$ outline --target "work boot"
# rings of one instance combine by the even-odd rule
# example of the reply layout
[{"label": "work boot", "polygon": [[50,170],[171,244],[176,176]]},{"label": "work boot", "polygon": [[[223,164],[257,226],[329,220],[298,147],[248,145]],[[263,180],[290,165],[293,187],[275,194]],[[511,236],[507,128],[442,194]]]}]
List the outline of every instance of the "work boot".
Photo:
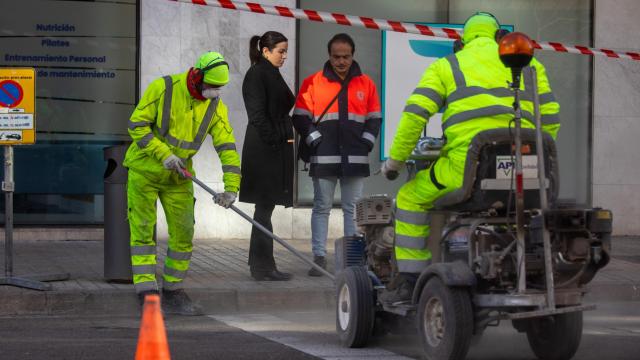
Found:
[{"label": "work boot", "polygon": [[[326,270],[327,261],[326,260],[324,256],[314,256],[314,263]],[[323,273],[322,273],[314,267],[313,267],[308,271],[308,275],[311,276],[315,277],[319,277],[323,275]]]},{"label": "work boot", "polygon": [[390,283],[386,289],[379,293],[378,300],[382,303],[388,304],[392,304],[409,301],[411,299],[413,292],[413,283],[409,281],[401,275],[397,275]]},{"label": "work boot", "polygon": [[158,290],[147,290],[137,294],[138,303],[142,309],[145,299],[145,296],[150,294],[154,294],[158,295],[159,294]]},{"label": "work boot", "polygon": [[173,314],[191,316],[203,315],[202,309],[197,305],[192,302],[192,301],[183,289],[173,290],[169,290],[163,289],[161,303],[164,313],[169,314]]}]

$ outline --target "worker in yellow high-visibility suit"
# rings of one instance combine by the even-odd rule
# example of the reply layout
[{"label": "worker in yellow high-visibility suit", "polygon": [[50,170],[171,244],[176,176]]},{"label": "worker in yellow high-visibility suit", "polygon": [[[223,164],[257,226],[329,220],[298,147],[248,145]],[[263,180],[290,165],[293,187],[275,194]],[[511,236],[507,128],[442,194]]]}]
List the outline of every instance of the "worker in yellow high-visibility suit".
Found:
[{"label": "worker in yellow high-visibility suit", "polygon": [[[418,85],[407,101],[390,150],[390,155],[380,170],[385,174],[399,170],[409,157],[430,117],[444,107],[442,127],[446,142],[437,161],[427,169],[418,172],[414,179],[401,186],[396,199],[397,211],[395,215],[395,257],[400,275],[394,283],[395,292],[387,293],[390,302],[405,300],[410,296],[413,282],[418,274],[430,264],[431,252],[426,247],[426,239],[429,234],[429,217],[427,211],[432,208],[435,200],[462,186],[465,162],[469,144],[476,134],[485,130],[508,127],[514,116],[513,104],[514,96],[507,86],[512,77],[511,70],[505,67],[499,57],[496,35],[500,26],[495,17],[488,13],[476,13],[465,22],[462,39],[463,49],[451,55],[436,61],[427,68]],[[544,66],[534,58],[529,65],[537,70],[543,129],[555,139],[560,126],[558,115],[559,106],[552,93]],[[521,105],[523,115],[522,128],[534,128],[531,68],[524,68],[521,86],[523,93]]]},{"label": "worker in yellow high-visibility suit", "polygon": [[220,88],[229,82],[228,65],[220,53],[208,52],[201,56],[195,66],[186,72],[157,79],[150,84],[132,115],[129,124],[129,133],[133,141],[126,154],[124,166],[128,168],[128,216],[131,234],[130,244],[134,287],[141,300],[148,293],[158,293],[158,285],[156,281],[156,243],[153,238],[154,226],[156,222],[156,202],[159,197],[166,216],[169,235],[168,248],[164,264],[162,291],[162,305],[166,313],[197,314],[201,311],[184,292],[183,286],[192,253],[192,243],[194,231],[194,194],[192,181],[181,176],[182,170],[186,169],[193,174],[192,159],[209,133],[212,137],[214,146],[222,163],[224,192],[217,197],[216,203],[227,208],[235,201],[240,182],[240,159],[236,149],[233,130],[229,123],[227,107],[219,97]]}]

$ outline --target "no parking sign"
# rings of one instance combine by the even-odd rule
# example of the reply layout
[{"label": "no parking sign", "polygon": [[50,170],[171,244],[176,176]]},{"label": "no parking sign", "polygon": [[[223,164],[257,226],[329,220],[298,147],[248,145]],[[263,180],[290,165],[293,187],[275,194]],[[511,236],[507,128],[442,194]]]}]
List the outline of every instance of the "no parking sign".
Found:
[{"label": "no parking sign", "polygon": [[21,85],[15,81],[11,80],[5,80],[0,82],[0,106],[5,107],[11,108],[15,107],[20,104],[23,98],[24,93]]},{"label": "no parking sign", "polygon": [[32,68],[0,68],[0,145],[23,144],[31,144],[35,143],[35,70]]}]

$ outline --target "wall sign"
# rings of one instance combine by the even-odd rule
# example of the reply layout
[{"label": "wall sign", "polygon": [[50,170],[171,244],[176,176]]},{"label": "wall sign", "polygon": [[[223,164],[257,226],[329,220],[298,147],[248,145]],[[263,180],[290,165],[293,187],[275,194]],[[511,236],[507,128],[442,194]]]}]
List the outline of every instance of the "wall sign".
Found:
[{"label": "wall sign", "polygon": [[29,144],[35,143],[35,71],[33,68],[0,68],[0,145]]},{"label": "wall sign", "polygon": [[[135,105],[136,87],[136,0],[77,1],[22,0],[11,2],[11,11],[0,12],[0,67],[19,68],[35,68],[38,81],[37,97],[39,113],[38,131],[49,134],[97,135],[127,136],[127,121]],[[15,89],[6,83],[3,92],[0,88],[0,107],[4,101],[12,101]]]}]

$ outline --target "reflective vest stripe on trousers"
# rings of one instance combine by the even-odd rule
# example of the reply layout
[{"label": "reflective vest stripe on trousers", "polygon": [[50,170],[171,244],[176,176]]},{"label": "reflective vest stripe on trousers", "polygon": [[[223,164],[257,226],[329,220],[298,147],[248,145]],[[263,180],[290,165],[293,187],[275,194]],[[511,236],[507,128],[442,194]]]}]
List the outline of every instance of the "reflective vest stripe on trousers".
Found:
[{"label": "reflective vest stripe on trousers", "polygon": [[[157,281],[143,281],[145,282],[141,282],[135,283],[135,288],[137,293],[140,293],[146,291],[158,291]],[[163,287],[166,288],[166,286]]]},{"label": "reflective vest stripe on trousers", "polygon": [[420,212],[400,209],[396,209],[395,218],[403,222],[415,225],[430,225],[430,218],[428,212],[424,211],[425,212]]},{"label": "reflective vest stripe on trousers", "polygon": [[[395,245],[396,259],[400,272],[419,272],[429,264],[431,256],[427,249],[426,242],[427,236],[422,235],[418,236],[400,234],[396,233]],[[395,212],[395,216],[396,220],[419,228],[428,228],[430,223],[430,218],[428,212],[424,211],[414,211],[397,208]],[[417,251],[427,253],[418,255],[415,254],[409,256],[420,256],[417,258],[406,258],[398,255],[404,253]],[[426,255],[426,259],[421,257]]]},{"label": "reflective vest stripe on trousers", "polygon": [[172,259],[180,261],[190,260],[192,255],[192,252],[180,252],[170,249],[168,249],[167,253],[167,257],[171,258]]},{"label": "reflective vest stripe on trousers", "polygon": [[135,265],[136,264],[132,265],[132,271],[133,275],[134,275],[156,274],[155,273],[156,264],[149,264]]},{"label": "reflective vest stripe on trousers", "polygon": [[164,269],[164,275],[168,275],[181,280],[185,278],[187,273],[187,270],[179,270],[169,267],[165,264]]},{"label": "reflective vest stripe on trousers", "polygon": [[141,255],[141,256],[148,255],[156,255],[156,246],[154,245],[143,245],[141,246],[132,246],[130,251],[132,256],[136,256]]}]

